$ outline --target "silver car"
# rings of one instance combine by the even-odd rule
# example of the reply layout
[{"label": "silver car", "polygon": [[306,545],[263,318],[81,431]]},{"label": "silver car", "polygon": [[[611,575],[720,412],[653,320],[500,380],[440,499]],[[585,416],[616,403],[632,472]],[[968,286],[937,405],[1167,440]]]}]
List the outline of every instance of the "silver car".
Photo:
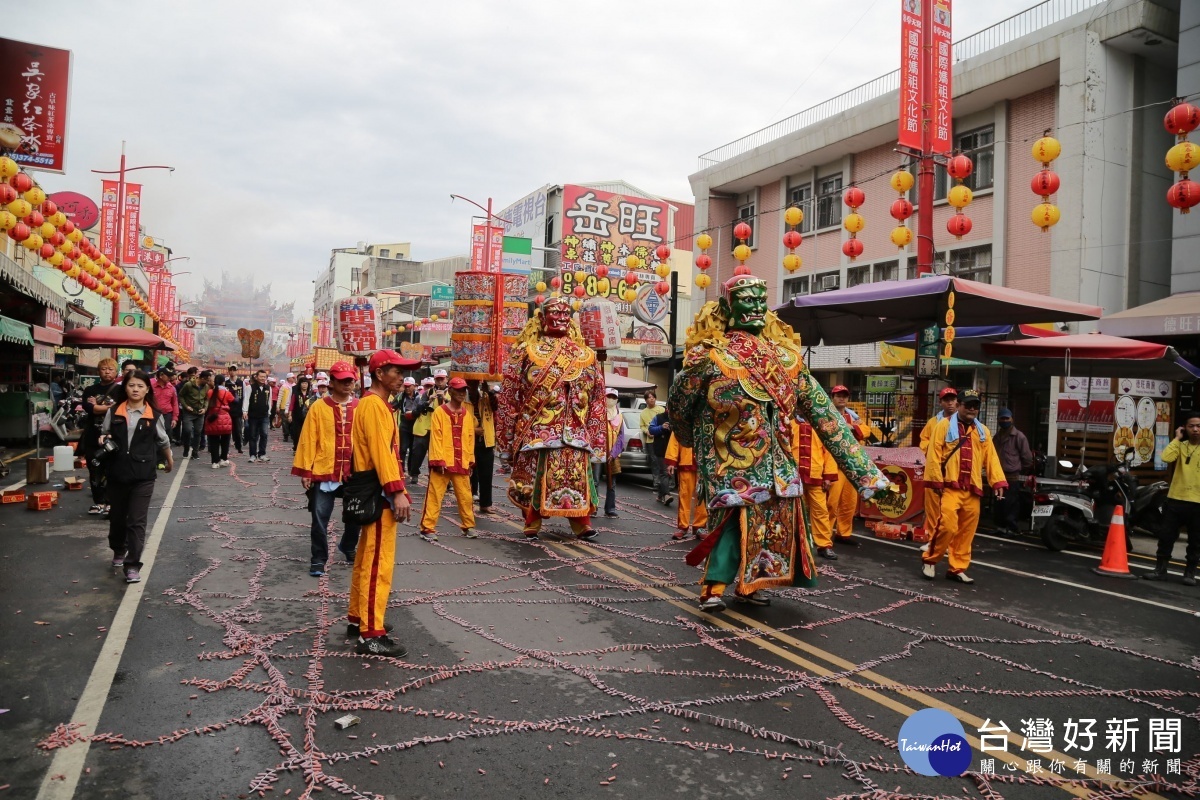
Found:
[{"label": "silver car", "polygon": [[641,411],[624,409],[620,412],[623,420],[623,431],[625,443],[625,448],[620,457],[620,464],[622,472],[650,472],[649,456],[642,438],[640,415]]}]

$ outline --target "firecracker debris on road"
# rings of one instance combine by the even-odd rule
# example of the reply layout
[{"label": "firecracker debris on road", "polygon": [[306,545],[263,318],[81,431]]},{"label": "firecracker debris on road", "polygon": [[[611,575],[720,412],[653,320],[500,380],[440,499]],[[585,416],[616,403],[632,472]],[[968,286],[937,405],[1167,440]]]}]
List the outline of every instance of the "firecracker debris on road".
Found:
[{"label": "firecracker debris on road", "polygon": [[[210,472],[191,462],[183,473],[160,476],[150,517],[162,537],[143,583],[127,587],[109,566],[104,523],[87,515],[82,493],[64,493],[61,507],[50,512],[0,511],[6,546],[0,569],[5,624],[0,627],[0,784],[15,797],[305,797],[322,792],[359,797],[533,796],[640,797],[655,789],[709,795],[1057,797],[1103,788],[1106,797],[1197,792],[1200,663],[1195,646],[1197,595],[1176,584],[1116,583],[1091,574],[1092,561],[1012,542],[978,539],[975,586],[921,580],[916,545],[868,540],[823,569],[818,590],[773,590],[770,608],[736,606],[716,616],[697,610],[699,573],[682,562],[691,543],[671,541],[675,517],[637,483],[621,483],[620,519],[597,518],[598,543],[572,541],[565,523],[549,524],[537,543],[524,542],[519,517],[505,501],[479,520],[478,540],[461,537],[449,497],[438,543],[421,541],[412,525],[402,526],[389,620],[410,653],[403,659],[358,656],[344,634],[350,567],[338,558],[320,579],[307,576],[309,517],[283,448],[272,461]],[[957,715],[975,752],[969,773],[954,779],[918,776],[899,757],[897,735],[906,716],[928,706]],[[1111,776],[1094,772],[1109,719],[1137,720],[1136,749],[1109,753]],[[1063,750],[1063,723],[1085,717],[1099,720],[1093,754]],[[1182,720],[1178,752],[1148,752],[1148,722],[1155,718]],[[1052,751],[1022,750],[1022,722],[1048,718],[1055,726]],[[1008,725],[1008,752],[980,752],[980,725]],[[94,728],[86,722],[85,686],[98,695]],[[334,722],[348,714],[358,721],[341,730]]]}]

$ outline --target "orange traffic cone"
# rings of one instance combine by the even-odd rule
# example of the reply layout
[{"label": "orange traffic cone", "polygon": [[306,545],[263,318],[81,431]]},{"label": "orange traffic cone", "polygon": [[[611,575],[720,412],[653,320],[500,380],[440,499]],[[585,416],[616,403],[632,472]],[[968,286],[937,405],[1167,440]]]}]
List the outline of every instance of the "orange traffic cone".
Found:
[{"label": "orange traffic cone", "polygon": [[1100,565],[1092,569],[1097,574],[1110,577],[1134,579],[1139,577],[1130,572],[1127,558],[1123,506],[1117,505],[1114,510],[1107,536],[1105,547]]}]

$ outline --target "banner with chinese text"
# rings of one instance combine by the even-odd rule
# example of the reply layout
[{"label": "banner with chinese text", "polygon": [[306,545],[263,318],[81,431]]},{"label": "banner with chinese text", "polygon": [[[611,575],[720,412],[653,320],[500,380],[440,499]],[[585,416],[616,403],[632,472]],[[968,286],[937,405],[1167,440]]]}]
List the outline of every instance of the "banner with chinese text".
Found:
[{"label": "banner with chinese text", "polygon": [[105,180],[102,183],[102,196],[100,212],[100,220],[99,245],[101,252],[115,264],[117,260],[116,253],[117,227],[118,223],[118,182]]},{"label": "banner with chinese text", "polygon": [[503,228],[495,226],[491,228],[491,247],[486,247],[485,242],[487,238],[487,225],[473,225],[471,249],[471,271],[500,272],[503,256],[503,248],[504,232]]},{"label": "banner with chinese text", "polygon": [[901,0],[902,13],[898,143],[902,147],[907,147],[917,151],[922,150],[922,78],[923,74],[922,39],[923,28],[922,9],[923,0]]},{"label": "banner with chinese text", "polygon": [[353,296],[339,299],[334,302],[337,348],[343,353],[360,356],[368,356],[382,347],[381,316],[378,302],[374,297]]},{"label": "banner with chinese text", "polygon": [[4,148],[13,150],[11,157],[24,168],[61,173],[65,172],[65,160],[68,99],[72,57],[71,51],[0,38],[0,121],[17,129],[16,141],[0,143]]},{"label": "banner with chinese text", "polygon": [[133,265],[138,263],[141,192],[141,184],[125,183],[125,213],[121,264]]},{"label": "banner with chinese text", "polygon": [[932,32],[933,54],[932,58],[934,95],[932,113],[932,150],[937,153],[949,153],[953,150],[952,88],[951,0],[934,0],[933,7]]}]

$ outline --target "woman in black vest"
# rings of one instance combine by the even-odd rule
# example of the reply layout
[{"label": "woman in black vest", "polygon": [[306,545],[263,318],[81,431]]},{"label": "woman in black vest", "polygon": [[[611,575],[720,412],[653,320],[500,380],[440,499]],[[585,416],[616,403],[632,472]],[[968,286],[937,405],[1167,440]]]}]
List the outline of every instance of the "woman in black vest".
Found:
[{"label": "woman in black vest", "polygon": [[171,472],[174,465],[165,419],[154,406],[150,376],[138,369],[126,377],[122,388],[125,399],[107,412],[102,427],[101,441],[110,441],[115,448],[105,456],[105,471],[108,481],[108,496],[111,507],[109,541],[113,554],[113,567],[123,567],[127,584],[139,582],[142,554],[145,544],[148,512],[160,459],[165,462],[164,471]]}]

